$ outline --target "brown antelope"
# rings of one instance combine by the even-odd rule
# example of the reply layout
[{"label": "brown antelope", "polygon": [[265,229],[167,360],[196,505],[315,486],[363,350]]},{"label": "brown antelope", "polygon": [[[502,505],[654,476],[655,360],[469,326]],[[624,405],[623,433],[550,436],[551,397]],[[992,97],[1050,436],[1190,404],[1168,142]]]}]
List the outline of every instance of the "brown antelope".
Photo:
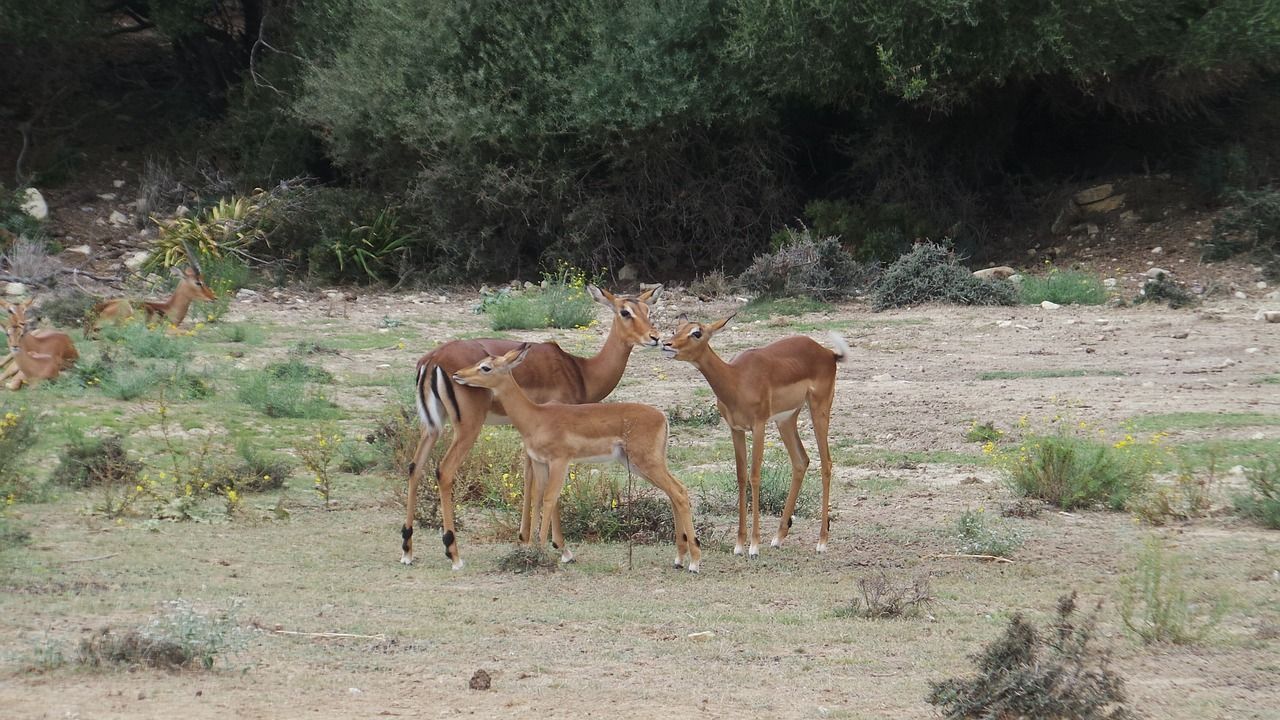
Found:
[{"label": "brown antelope", "polygon": [[[443,431],[446,420],[454,425],[454,435],[435,472],[439,487],[445,551],[455,570],[463,567],[455,531],[452,493],[454,476],[485,425],[510,423],[503,405],[488,389],[455,385],[449,376],[490,356],[497,356],[521,346],[518,342],[497,339],[451,340],[425,355],[418,361],[416,402],[423,426],[420,440],[409,469],[407,518],[402,528],[402,562],[409,565],[413,559],[412,539],[418,486],[430,454]],[[660,285],[634,297],[618,296],[588,285],[592,299],[610,309],[614,316],[611,329],[599,353],[586,359],[566,353],[555,342],[535,343],[514,376],[532,401],[576,404],[601,401],[617,387],[635,345],[657,347],[659,338],[650,321],[650,306],[660,294]],[[522,543],[531,542],[530,517],[535,492],[527,456],[524,469],[524,490],[520,538]],[[558,510],[553,512],[555,542],[561,547]],[[568,563],[572,554],[564,548],[561,559]]]},{"label": "brown antelope", "polygon": [[14,305],[0,300],[0,305],[9,316],[6,327],[13,364],[0,375],[0,381],[8,380],[7,388],[12,390],[20,387],[24,383],[33,384],[42,380],[54,379],[65,369],[73,364],[79,355],[70,337],[64,333],[50,330],[30,331],[27,313],[35,299]]},{"label": "brown antelope", "polygon": [[[532,346],[510,350],[499,357],[487,357],[473,366],[453,372],[452,380],[462,386],[491,390],[522,437],[527,457],[531,460],[537,483],[542,487],[538,547],[546,543],[556,505],[570,462],[617,462],[628,467],[663,491],[672,503],[677,551],[674,566],[683,568],[686,558],[690,572],[698,572],[701,552],[693,524],[688,493],[684,485],[671,474],[667,466],[668,425],[666,415],[652,406],[636,403],[536,404],[526,395],[512,373],[531,354]],[[555,541],[560,548],[565,546],[557,525]]]},{"label": "brown antelope", "polygon": [[822,495],[821,523],[816,551],[824,552],[828,542],[831,466],[828,433],[835,386],[836,366],[849,352],[844,340],[834,333],[830,335],[836,349],[831,351],[805,336],[790,336],[761,348],[746,350],[728,364],[711,349],[708,341],[730,321],[733,315],[709,324],[690,322],[682,316],[682,324],[661,349],[669,357],[691,363],[703,374],[716,395],[719,412],[732,431],[739,495],[739,524],[734,554],[741,555],[746,541],[746,485],[748,481],[745,433],[752,433],[750,473],[752,528],[748,556],[758,556],[760,539],[759,498],[766,423],[775,422],[792,464],[791,483],[779,528],[771,546],[780,547],[790,529],[796,501],[809,461],[797,428],[798,412],[808,404],[821,461]]},{"label": "brown antelope", "polygon": [[[141,301],[142,308],[145,312],[147,321],[151,322],[160,317],[164,317],[175,326],[181,325],[193,301],[214,301],[217,297],[206,284],[194,254],[188,251],[188,257],[192,265],[184,269],[172,267],[171,272],[179,278],[179,283],[169,298],[163,301]],[[92,315],[93,319],[86,324],[86,334],[92,333],[99,322],[105,320],[120,322],[132,317],[136,311],[137,302],[126,298],[118,298],[105,301],[95,306]]]}]

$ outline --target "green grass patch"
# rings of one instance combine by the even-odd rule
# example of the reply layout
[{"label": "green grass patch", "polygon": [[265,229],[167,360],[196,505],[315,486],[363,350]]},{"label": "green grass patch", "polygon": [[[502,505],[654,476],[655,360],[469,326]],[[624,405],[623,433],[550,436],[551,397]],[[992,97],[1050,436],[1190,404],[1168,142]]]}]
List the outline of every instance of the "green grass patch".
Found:
[{"label": "green grass patch", "polygon": [[241,322],[239,323],[219,324],[211,335],[212,339],[219,342],[233,343],[251,345],[260,345],[264,338],[264,332],[261,327],[253,324]]},{"label": "green grass patch", "polygon": [[1062,305],[1099,305],[1105,303],[1108,297],[1106,288],[1098,277],[1081,271],[1052,269],[1046,276],[1024,276],[1019,288],[1019,299],[1024,304],[1039,304],[1045,300]]},{"label": "green grass patch", "polygon": [[1275,374],[1273,375],[1264,376],[1254,381],[1258,384],[1271,384],[1280,385],[1280,374]]},{"label": "green grass patch", "polygon": [[189,337],[176,336],[169,331],[163,322],[153,329],[147,327],[144,323],[135,321],[120,325],[109,325],[101,329],[102,339],[123,349],[140,358],[179,360],[190,356],[193,343]]},{"label": "green grass patch", "polygon": [[326,384],[333,382],[334,378],[332,374],[323,368],[307,364],[296,358],[291,358],[285,361],[270,364],[263,370],[274,379],[290,382],[310,382]]},{"label": "green grass patch", "polygon": [[800,316],[808,313],[829,312],[835,308],[831,304],[810,298],[800,297],[785,297],[781,298],[757,297],[749,302],[739,310],[738,318],[742,320],[758,320],[778,316]]},{"label": "green grass patch", "polygon": [[1137,416],[1128,421],[1128,426],[1137,431],[1160,431],[1211,428],[1225,428],[1280,425],[1280,415],[1260,413],[1223,413],[1201,412],[1180,412],[1161,414]]},{"label": "green grass patch", "polygon": [[1098,376],[1103,377],[1121,377],[1126,375],[1124,371],[1099,369],[1044,369],[1040,370],[1012,371],[987,371],[979,374],[978,379],[982,381],[1020,379],[1031,379]]},{"label": "green grass patch", "polygon": [[316,388],[295,380],[281,380],[262,373],[253,373],[239,387],[237,395],[240,401],[273,418],[324,419],[336,417],[339,413],[335,405],[331,402]]}]

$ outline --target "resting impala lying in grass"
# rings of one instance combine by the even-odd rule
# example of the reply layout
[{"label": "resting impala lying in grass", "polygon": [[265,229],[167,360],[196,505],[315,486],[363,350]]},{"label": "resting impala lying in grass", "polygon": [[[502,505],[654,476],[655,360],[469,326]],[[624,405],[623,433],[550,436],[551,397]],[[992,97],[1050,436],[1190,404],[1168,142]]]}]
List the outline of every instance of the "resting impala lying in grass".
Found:
[{"label": "resting impala lying in grass", "polygon": [[5,382],[6,389],[15,390],[25,383],[34,384],[42,380],[54,379],[65,369],[73,364],[79,355],[70,337],[66,333],[50,330],[30,331],[28,313],[34,301],[33,297],[23,303],[13,304],[0,300],[0,306],[8,315],[6,330],[13,363],[0,373],[0,382]]},{"label": "resting impala lying in grass", "polygon": [[777,534],[771,544],[779,548],[788,533],[801,484],[810,460],[801,442],[797,426],[800,409],[808,405],[821,460],[822,496],[821,522],[816,550],[823,553],[827,546],[829,530],[829,496],[831,476],[831,456],[827,440],[835,387],[836,365],[848,355],[848,347],[839,335],[830,334],[836,349],[828,350],[804,335],[788,337],[761,348],[744,351],[728,364],[711,349],[708,341],[732,319],[732,315],[711,324],[692,323],[682,316],[683,323],[663,346],[663,352],[674,359],[690,362],[704,375],[716,395],[719,412],[732,431],[739,496],[739,524],[734,554],[742,554],[746,538],[746,487],[748,480],[745,433],[752,433],[750,472],[752,530],[748,556],[758,556],[760,539],[759,500],[766,424],[772,420],[777,426],[792,465],[791,484]]},{"label": "resting impala lying in grass", "polygon": [[[672,503],[677,551],[674,566],[683,568],[686,558],[689,571],[698,572],[701,552],[693,524],[688,493],[684,485],[670,473],[667,464],[668,423],[665,413],[651,406],[637,403],[536,404],[526,395],[512,374],[529,355],[531,348],[526,346],[506,353],[499,357],[487,357],[475,365],[455,372],[451,378],[460,385],[491,390],[521,435],[539,484],[543,486],[539,532],[539,548],[546,542],[553,512],[571,462],[619,462],[648,480],[666,494]],[[558,536],[555,541],[563,548],[563,538]]]},{"label": "resting impala lying in grass", "polygon": [[[406,521],[402,527],[402,562],[409,565],[413,559],[413,535],[418,487],[431,452],[444,429],[446,420],[454,425],[454,435],[435,472],[439,487],[445,551],[455,570],[463,566],[456,535],[452,493],[455,474],[477,440],[483,426],[510,423],[504,405],[486,388],[459,386],[448,379],[454,372],[522,346],[519,342],[495,339],[449,341],[423,356],[417,364],[417,403],[422,422],[422,435],[409,469]],[[600,401],[610,394],[619,382],[635,345],[657,347],[660,338],[650,322],[650,304],[655,302],[662,288],[654,287],[634,297],[619,296],[589,285],[587,289],[596,302],[610,309],[613,315],[612,327],[599,353],[588,359],[566,353],[555,342],[535,343],[514,377],[533,401],[575,404]],[[524,491],[520,537],[523,544],[532,541],[530,513],[537,494],[526,457],[524,472]],[[555,543],[563,549],[557,509],[552,514]],[[573,555],[565,548],[561,558],[567,562]]]},{"label": "resting impala lying in grass", "polygon": [[172,267],[170,272],[179,278],[179,283],[169,298],[163,301],[135,301],[125,298],[110,299],[96,305],[92,312],[92,319],[86,325],[86,334],[91,334],[102,321],[121,322],[133,316],[140,305],[149,324],[162,316],[175,326],[181,325],[193,301],[214,301],[217,297],[206,284],[194,252],[188,246],[187,256],[191,265],[184,269]]}]

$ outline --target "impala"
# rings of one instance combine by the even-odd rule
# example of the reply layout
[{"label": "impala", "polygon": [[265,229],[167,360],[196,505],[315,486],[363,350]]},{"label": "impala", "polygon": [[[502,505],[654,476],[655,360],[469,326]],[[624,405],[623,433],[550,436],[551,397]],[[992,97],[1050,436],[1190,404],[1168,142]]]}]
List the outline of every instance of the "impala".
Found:
[{"label": "impala", "polygon": [[791,483],[777,534],[771,545],[779,548],[790,530],[796,500],[810,461],[796,429],[799,412],[806,404],[809,408],[821,461],[822,497],[821,522],[816,551],[825,552],[829,533],[829,500],[831,465],[828,435],[835,385],[836,367],[850,352],[843,339],[834,333],[830,335],[836,349],[831,351],[805,336],[790,336],[761,348],[746,350],[727,364],[709,346],[709,340],[731,320],[733,315],[709,324],[690,322],[682,316],[682,324],[662,349],[666,356],[693,364],[706,378],[716,397],[719,412],[732,431],[738,487],[739,524],[734,554],[741,555],[746,541],[746,486],[749,478],[746,457],[746,432],[752,435],[750,475],[752,530],[748,556],[758,556],[760,539],[759,499],[766,423],[774,421],[792,463]]},{"label": "impala", "polygon": [[[193,301],[214,301],[217,297],[205,282],[195,254],[188,247],[187,254],[191,266],[184,269],[173,266],[170,271],[179,278],[179,283],[169,298],[163,301],[141,301],[148,323],[162,316],[175,326],[181,325]],[[92,333],[99,321],[106,320],[120,322],[133,316],[136,311],[136,303],[126,298],[116,298],[99,303],[93,310],[93,319],[86,324],[86,333]]]},{"label": "impala", "polygon": [[[522,437],[526,454],[531,462],[538,484],[542,486],[538,547],[545,544],[569,463],[575,461],[593,462],[612,461],[623,464],[663,491],[672,503],[677,551],[674,566],[683,567],[687,558],[689,571],[698,572],[701,549],[694,530],[687,489],[669,470],[667,464],[668,425],[666,415],[652,406],[636,403],[535,404],[523,391],[512,373],[530,355],[531,347],[526,346],[509,351],[499,357],[487,357],[473,366],[455,372],[451,378],[460,385],[491,390]],[[565,545],[557,523],[554,540],[559,548]]]},{"label": "impala", "polygon": [[16,390],[24,383],[33,384],[38,381],[56,378],[62,370],[73,364],[79,355],[70,337],[62,332],[48,330],[30,331],[27,313],[34,301],[34,297],[17,305],[0,300],[0,307],[9,315],[6,327],[13,364],[0,374],[0,381],[8,380],[7,389]]},{"label": "impala", "polygon": [[[463,566],[454,529],[453,483],[455,474],[485,425],[510,423],[504,405],[487,389],[457,385],[448,379],[455,372],[485,359],[520,347],[522,343],[495,339],[449,341],[418,360],[416,402],[423,426],[422,435],[409,468],[407,518],[402,529],[402,562],[409,565],[413,559],[413,534],[417,488],[432,449],[442,433],[446,420],[454,425],[454,435],[436,470],[443,526],[442,542],[455,570]],[[662,287],[654,287],[633,298],[615,295],[588,285],[592,299],[610,309],[615,317],[602,349],[592,358],[581,358],[565,352],[555,342],[535,343],[514,377],[534,402],[584,403],[602,401],[618,384],[635,345],[657,347],[659,338],[650,321],[650,304],[656,301]],[[535,495],[529,461],[526,456],[520,542],[531,542],[530,515]],[[556,537],[560,538],[558,511],[552,511]],[[561,560],[568,562],[572,554],[564,548]]]}]

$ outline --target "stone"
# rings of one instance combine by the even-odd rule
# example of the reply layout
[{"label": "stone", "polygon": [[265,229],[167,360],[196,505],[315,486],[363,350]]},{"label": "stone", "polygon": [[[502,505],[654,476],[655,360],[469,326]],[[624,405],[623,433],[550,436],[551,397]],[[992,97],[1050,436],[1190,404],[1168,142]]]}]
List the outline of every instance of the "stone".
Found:
[{"label": "stone", "polygon": [[1256,319],[1264,321],[1268,323],[1280,323],[1280,310],[1260,310]]},{"label": "stone", "polygon": [[1139,219],[1139,215],[1131,210],[1126,210],[1119,215],[1119,219],[1122,224],[1130,225],[1136,223]]},{"label": "stone", "polygon": [[1123,194],[1117,194],[1102,200],[1092,203],[1080,206],[1080,210],[1087,213],[1097,214],[1101,214],[1114,211],[1123,207],[1125,202],[1126,196]]},{"label": "stone", "polygon": [[238,299],[244,299],[257,297],[258,293],[251,289],[245,288],[241,288],[236,293],[235,297]]},{"label": "stone", "polygon": [[1265,289],[1269,286],[1266,281],[1258,281],[1254,284],[1256,289]]},{"label": "stone", "polygon": [[491,687],[491,677],[488,672],[482,669],[478,669],[474,673],[469,682],[469,689],[478,691],[489,690]]},{"label": "stone", "polygon": [[1251,347],[1247,348],[1243,351],[1247,354],[1254,354],[1259,353],[1260,349],[1256,347]]},{"label": "stone", "polygon": [[1174,339],[1186,339],[1190,334],[1186,331],[1179,331],[1172,334],[1171,337]]},{"label": "stone", "polygon": [[120,226],[128,224],[129,221],[127,216],[118,210],[113,210],[107,220],[113,225]]},{"label": "stone", "polygon": [[35,188],[29,187],[22,191],[23,199],[21,209],[24,213],[36,220],[44,220],[48,218],[49,211],[48,206],[42,194]]},{"label": "stone", "polygon": [[715,633],[712,631],[700,631],[688,634],[687,638],[694,641],[704,642],[715,638]]},{"label": "stone", "polygon": [[8,282],[5,288],[4,295],[11,297],[25,296],[28,292],[28,288],[25,284],[18,282]]},{"label": "stone", "polygon": [[1157,246],[1152,248],[1150,252],[1154,255],[1160,255],[1164,253],[1164,250],[1162,246]]},{"label": "stone", "polygon": [[973,272],[973,276],[987,280],[1008,278],[1016,273],[1010,266],[995,266],[979,270]]},{"label": "stone", "polygon": [[873,375],[870,379],[873,382],[881,383],[893,381],[892,375],[886,373],[886,374]]},{"label": "stone", "polygon": [[1151,267],[1144,272],[1144,274],[1147,278],[1156,279],[1161,275],[1172,276],[1173,273],[1165,269],[1157,267]]},{"label": "stone", "polygon": [[1247,299],[1247,294],[1242,291],[1236,291],[1233,295],[1234,298],[1242,300]]},{"label": "stone", "polygon": [[179,205],[174,211],[174,217],[184,217],[188,216],[191,212],[190,208],[184,205]]},{"label": "stone", "polygon": [[1041,309],[1050,310],[1050,311],[1060,309],[1061,305],[1048,300],[1044,300],[1040,305]]},{"label": "stone", "polygon": [[125,267],[134,272],[138,271],[147,260],[151,254],[147,251],[137,251],[128,255],[124,261]]},{"label": "stone", "polygon": [[117,188],[123,188],[127,181],[121,179],[113,180],[113,187]]},{"label": "stone", "polygon": [[1118,282],[1116,278],[1104,278],[1103,283],[1104,287],[1109,288],[1114,288],[1117,286]]},{"label": "stone", "polygon": [[638,279],[638,269],[634,265],[627,263],[618,272],[617,276],[619,281],[634,281]]},{"label": "stone", "polygon": [[1086,223],[1085,228],[1086,234],[1091,238],[1096,236],[1100,234],[1100,227],[1093,223]]},{"label": "stone", "polygon": [[68,252],[80,254],[87,256],[89,256],[92,251],[90,246],[86,244],[77,246],[68,248]]},{"label": "stone", "polygon": [[1008,281],[1013,283],[1016,285],[1020,285],[1024,277],[1020,274],[1015,273],[1007,278]]},{"label": "stone", "polygon": [[103,194],[98,194],[98,198],[105,201],[114,201],[117,199],[117,195],[114,193],[101,193]]},{"label": "stone", "polygon": [[1114,193],[1114,188],[1112,184],[1108,183],[1077,192],[1072,199],[1079,205],[1085,205],[1097,202],[1112,196]]}]

